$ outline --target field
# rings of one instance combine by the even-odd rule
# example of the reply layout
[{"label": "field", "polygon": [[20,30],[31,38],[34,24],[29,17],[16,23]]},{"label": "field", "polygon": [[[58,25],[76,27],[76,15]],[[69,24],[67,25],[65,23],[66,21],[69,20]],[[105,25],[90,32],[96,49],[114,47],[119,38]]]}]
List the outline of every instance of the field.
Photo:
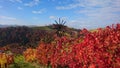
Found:
[{"label": "field", "polygon": [[[0,51],[0,68],[120,68],[120,23],[109,26],[104,27],[106,28],[100,28],[93,30],[82,29],[82,30],[69,29],[60,25],[58,25],[62,27],[65,29],[60,29],[56,28],[55,27],[56,31],[49,28],[53,28],[51,26],[44,28],[46,27],[40,27],[42,28],[34,27],[32,30],[31,28],[29,29],[26,27],[22,27],[22,29],[14,27],[12,28],[6,28],[0,29],[2,34],[1,35],[0,46],[1,44]],[[10,31],[5,30],[7,29],[8,29],[12,30],[13,32],[10,34],[9,35]],[[7,40],[11,41],[9,42],[5,41]],[[5,34],[4,30],[5,31],[7,32]],[[13,39],[14,39],[14,41],[10,40]],[[16,29],[16,31],[14,30],[12,29]],[[8,31],[8,35],[7,33]],[[12,41],[12,45],[11,43]]]}]

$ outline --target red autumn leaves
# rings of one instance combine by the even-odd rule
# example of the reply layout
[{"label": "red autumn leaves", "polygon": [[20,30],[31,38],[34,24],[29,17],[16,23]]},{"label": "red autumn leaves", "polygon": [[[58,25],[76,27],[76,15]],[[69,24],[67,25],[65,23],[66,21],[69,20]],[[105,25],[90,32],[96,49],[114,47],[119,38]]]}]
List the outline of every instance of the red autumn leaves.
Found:
[{"label": "red autumn leaves", "polygon": [[61,67],[78,68],[119,68],[120,66],[120,24],[116,24],[115,27],[113,24],[112,27],[108,26],[106,28],[102,29],[101,28],[96,30],[95,32],[91,32],[85,29],[82,32],[83,36],[76,39],[73,39],[68,37],[64,37],[58,38],[57,36],[56,40],[51,43],[48,44],[42,43],[36,48],[36,58],[39,63],[45,65],[50,65],[54,68]]}]

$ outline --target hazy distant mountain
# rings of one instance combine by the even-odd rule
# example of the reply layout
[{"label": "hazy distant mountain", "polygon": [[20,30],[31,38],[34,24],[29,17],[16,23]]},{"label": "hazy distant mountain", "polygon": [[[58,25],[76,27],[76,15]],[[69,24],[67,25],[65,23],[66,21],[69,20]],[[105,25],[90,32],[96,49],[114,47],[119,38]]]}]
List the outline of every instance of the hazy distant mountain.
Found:
[{"label": "hazy distant mountain", "polygon": [[0,28],[12,27],[15,27],[19,25],[1,25],[0,23]]},{"label": "hazy distant mountain", "polygon": [[0,28],[8,27],[8,25],[0,25]]}]

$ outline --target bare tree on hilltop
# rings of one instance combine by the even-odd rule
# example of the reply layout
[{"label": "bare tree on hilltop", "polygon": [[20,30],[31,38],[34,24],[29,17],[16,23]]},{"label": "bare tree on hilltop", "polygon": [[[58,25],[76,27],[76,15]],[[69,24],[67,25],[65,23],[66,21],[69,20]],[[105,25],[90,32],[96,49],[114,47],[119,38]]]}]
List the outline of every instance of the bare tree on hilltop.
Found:
[{"label": "bare tree on hilltop", "polygon": [[58,22],[57,20],[55,20],[55,24],[53,24],[53,29],[57,30],[56,31],[57,36],[61,37],[61,35],[62,37],[65,31],[66,26],[65,25],[66,21],[60,18],[59,18]]}]

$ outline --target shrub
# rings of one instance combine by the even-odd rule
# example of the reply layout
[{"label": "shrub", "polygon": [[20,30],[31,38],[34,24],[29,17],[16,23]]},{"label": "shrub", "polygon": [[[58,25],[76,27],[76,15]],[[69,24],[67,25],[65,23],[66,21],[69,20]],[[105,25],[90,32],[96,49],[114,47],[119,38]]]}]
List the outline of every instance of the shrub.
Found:
[{"label": "shrub", "polygon": [[42,43],[40,43],[40,44],[36,50],[36,58],[40,64],[46,65],[51,65],[52,67],[53,68],[60,68],[58,67],[65,68],[120,68],[120,24],[115,25],[117,26],[112,25],[112,27],[108,26],[106,28],[102,29],[100,28],[93,32],[89,32],[87,29],[83,29],[82,32],[83,36],[76,39],[72,39],[68,37],[56,37],[56,39],[52,42],[48,44]]}]

